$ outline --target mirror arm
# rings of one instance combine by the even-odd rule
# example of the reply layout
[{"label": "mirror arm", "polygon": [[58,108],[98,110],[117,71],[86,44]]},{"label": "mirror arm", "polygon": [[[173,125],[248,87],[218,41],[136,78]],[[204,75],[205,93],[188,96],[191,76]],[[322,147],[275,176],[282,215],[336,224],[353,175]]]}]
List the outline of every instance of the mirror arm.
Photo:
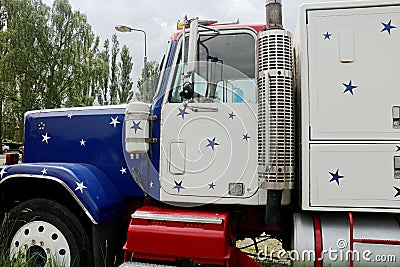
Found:
[{"label": "mirror arm", "polygon": [[188,20],[186,15],[185,14],[183,21],[183,30],[182,37],[183,35],[182,44],[182,53],[181,55],[183,66],[181,74],[181,84],[183,84],[185,80],[185,67],[187,63],[185,61],[185,56],[186,38],[186,27],[188,23]]},{"label": "mirror arm", "polygon": [[189,45],[188,50],[187,71],[188,75],[190,72],[190,74],[194,72],[196,67],[196,63],[198,50],[198,39],[199,35],[198,26],[199,28],[198,18],[196,18],[191,20],[190,25]]}]

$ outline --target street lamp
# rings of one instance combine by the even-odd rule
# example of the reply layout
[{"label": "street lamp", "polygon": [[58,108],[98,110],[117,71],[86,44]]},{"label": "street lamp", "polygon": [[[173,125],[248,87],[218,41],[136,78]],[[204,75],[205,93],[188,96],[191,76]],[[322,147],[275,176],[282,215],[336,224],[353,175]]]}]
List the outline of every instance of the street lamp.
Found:
[{"label": "street lamp", "polygon": [[148,89],[147,86],[147,36],[145,31],[141,29],[137,29],[129,27],[130,26],[121,25],[117,25],[114,29],[120,32],[130,32],[134,31],[141,32],[144,34],[144,78],[143,76],[145,88],[144,89],[143,96],[144,100],[147,100]]}]

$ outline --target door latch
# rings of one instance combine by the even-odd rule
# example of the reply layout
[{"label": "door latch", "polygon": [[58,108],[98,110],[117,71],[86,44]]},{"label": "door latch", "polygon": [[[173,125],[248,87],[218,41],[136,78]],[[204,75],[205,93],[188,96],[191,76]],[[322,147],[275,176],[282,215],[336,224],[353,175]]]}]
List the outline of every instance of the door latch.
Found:
[{"label": "door latch", "polygon": [[392,109],[393,128],[396,129],[400,129],[400,106],[393,106]]},{"label": "door latch", "polygon": [[395,156],[394,159],[394,179],[400,179],[400,156]]}]

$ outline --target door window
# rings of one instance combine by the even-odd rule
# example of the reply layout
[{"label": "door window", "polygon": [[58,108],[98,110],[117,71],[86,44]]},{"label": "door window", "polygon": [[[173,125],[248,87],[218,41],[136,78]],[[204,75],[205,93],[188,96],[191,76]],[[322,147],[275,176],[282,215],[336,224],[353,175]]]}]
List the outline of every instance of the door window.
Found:
[{"label": "door window", "polygon": [[[257,101],[256,93],[257,91],[255,80],[256,59],[255,54],[255,40],[254,36],[248,33],[234,33],[224,34],[221,30],[221,34],[212,33],[202,33],[199,40],[198,47],[198,61],[196,65],[196,70],[192,77],[192,82],[195,93],[192,101],[197,102],[222,102],[226,103],[241,102],[248,102],[253,103]],[[179,94],[182,89],[182,82],[181,75],[182,71],[181,56],[180,57],[175,72],[174,87],[169,97],[169,101],[175,103],[183,102]],[[184,43],[188,44],[188,41]]]}]

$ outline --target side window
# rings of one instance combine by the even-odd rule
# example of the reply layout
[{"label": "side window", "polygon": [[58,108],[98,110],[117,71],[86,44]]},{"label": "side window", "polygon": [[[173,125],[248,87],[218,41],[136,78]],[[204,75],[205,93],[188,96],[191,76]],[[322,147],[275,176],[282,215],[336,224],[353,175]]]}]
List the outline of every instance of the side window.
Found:
[{"label": "side window", "polygon": [[[234,33],[224,34],[222,30],[217,36],[214,32],[208,35],[203,33],[200,37],[198,47],[198,61],[196,65],[196,70],[192,78],[192,82],[195,92],[192,101],[197,102],[223,102],[227,103],[238,102],[256,102],[257,88],[255,80],[256,55],[255,50],[255,40],[254,36],[248,33]],[[170,102],[182,102],[180,95],[182,88],[181,82],[182,64],[177,64],[175,71],[175,76],[173,88],[170,97]],[[179,58],[178,63],[182,62]]]},{"label": "side window", "polygon": [[254,78],[252,79],[235,79],[224,81],[219,82],[216,89],[216,97],[221,98],[221,102],[225,102],[227,103],[234,102],[238,103],[239,102],[244,102],[255,103],[257,98],[256,97],[256,82]]},{"label": "side window", "polygon": [[169,98],[169,102],[174,103],[178,103],[182,102],[182,100],[180,96],[180,93],[182,89],[182,85],[180,76],[182,72],[182,70],[181,57],[179,56],[178,64],[176,65],[175,66],[173,86],[170,97]]}]

